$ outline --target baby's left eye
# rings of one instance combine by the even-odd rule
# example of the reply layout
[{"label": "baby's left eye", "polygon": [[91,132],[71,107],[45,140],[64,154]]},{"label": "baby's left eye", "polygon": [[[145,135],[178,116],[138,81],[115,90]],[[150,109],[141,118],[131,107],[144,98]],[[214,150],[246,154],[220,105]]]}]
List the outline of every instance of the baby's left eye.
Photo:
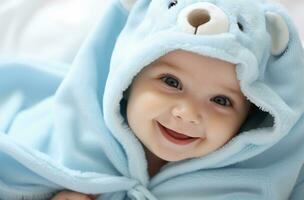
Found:
[{"label": "baby's left eye", "polygon": [[210,100],[222,106],[232,106],[232,104],[229,98],[228,98],[224,96],[217,96],[213,98]]}]

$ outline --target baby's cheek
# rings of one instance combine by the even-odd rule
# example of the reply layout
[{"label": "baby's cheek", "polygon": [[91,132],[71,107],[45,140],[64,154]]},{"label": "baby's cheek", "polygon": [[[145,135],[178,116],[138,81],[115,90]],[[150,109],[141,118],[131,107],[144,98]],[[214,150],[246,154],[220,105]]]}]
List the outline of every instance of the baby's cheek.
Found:
[{"label": "baby's cheek", "polygon": [[220,143],[224,144],[229,140],[236,135],[239,129],[239,124],[238,119],[234,116],[230,116],[230,117],[218,115],[212,115],[214,116],[209,116],[207,120],[204,121],[205,126],[208,136],[208,138],[220,144]]},{"label": "baby's cheek", "polygon": [[171,98],[167,95],[163,95],[162,93],[153,91],[146,91],[146,92],[139,94],[133,97],[137,99],[128,105],[128,109],[145,114],[148,117],[155,117],[155,114],[159,113],[160,111],[164,111],[164,109],[166,109],[172,104],[173,98]]}]

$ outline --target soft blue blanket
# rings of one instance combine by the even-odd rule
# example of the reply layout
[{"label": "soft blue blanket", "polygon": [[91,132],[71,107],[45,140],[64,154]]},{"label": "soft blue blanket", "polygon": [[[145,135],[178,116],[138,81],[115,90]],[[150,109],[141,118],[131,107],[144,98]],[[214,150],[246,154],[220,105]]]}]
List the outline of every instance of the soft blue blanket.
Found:
[{"label": "soft blue blanket", "polygon": [[[304,60],[303,49],[295,27],[286,13],[280,6],[269,4],[261,0],[200,0],[138,0],[134,2],[127,0],[113,0],[101,20],[81,48],[68,73],[63,73],[61,69],[68,67],[58,63],[40,63],[30,60],[0,59],[0,198],[5,200],[14,199],[48,199],[55,192],[64,189],[68,189],[86,193],[102,193],[102,199],[173,200],[197,199],[220,200],[302,200],[304,195],[304,77]],[[169,163],[157,175],[150,179],[147,170],[147,164],[142,146],[125,123],[120,111],[120,102],[123,92],[129,85],[136,74],[145,66],[161,56],[176,49],[181,49],[225,60],[237,64],[237,73],[243,93],[260,108],[260,112],[250,118],[243,126],[240,133],[230,142],[220,149],[204,157]],[[192,30],[184,24],[182,13],[187,9],[195,8],[203,5],[212,5],[223,12],[227,22],[212,25],[193,34]]]}]

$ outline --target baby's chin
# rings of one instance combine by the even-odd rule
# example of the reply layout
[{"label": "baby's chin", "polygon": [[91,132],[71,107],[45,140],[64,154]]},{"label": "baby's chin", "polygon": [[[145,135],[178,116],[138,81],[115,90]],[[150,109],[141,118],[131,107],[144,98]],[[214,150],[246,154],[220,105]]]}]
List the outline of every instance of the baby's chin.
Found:
[{"label": "baby's chin", "polygon": [[189,159],[196,158],[197,158],[197,156],[191,155],[184,155],[179,152],[176,152],[172,154],[168,153],[166,153],[168,154],[164,153],[161,154],[157,152],[153,154],[157,155],[156,156],[162,160],[169,162],[176,162]]},{"label": "baby's chin", "polygon": [[217,150],[213,150],[215,151],[207,152],[199,152],[197,156],[195,153],[194,153],[190,155],[182,152],[172,152],[174,153],[168,152],[156,152],[152,151],[155,156],[164,161],[171,162],[176,162],[184,160],[194,159],[203,157],[208,155]]}]

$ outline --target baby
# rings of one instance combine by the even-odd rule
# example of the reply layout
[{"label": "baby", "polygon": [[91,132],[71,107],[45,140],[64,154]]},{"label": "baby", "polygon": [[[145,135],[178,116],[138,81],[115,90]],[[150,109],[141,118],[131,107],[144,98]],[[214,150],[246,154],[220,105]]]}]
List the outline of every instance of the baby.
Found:
[{"label": "baby", "polygon": [[[284,9],[262,0],[220,0],[216,1],[194,0],[189,1],[177,0],[113,0],[105,15],[77,55],[67,76],[59,78],[53,71],[48,71],[39,76],[31,65],[1,71],[0,83],[2,92],[0,103],[9,109],[0,110],[0,117],[5,119],[0,128],[6,133],[0,141],[0,160],[1,164],[0,177],[8,186],[0,184],[0,197],[6,199],[48,199],[57,191],[52,200],[73,199],[90,199],[123,200],[127,199],[148,200],[248,199],[302,200],[304,195],[304,133],[304,78],[304,52],[296,30]],[[14,84],[9,84],[11,80],[19,80]],[[15,144],[7,137],[13,137]]]},{"label": "baby", "polygon": [[[165,55],[146,67],[136,76],[128,90],[124,94],[124,98],[127,102],[127,121],[131,129],[144,146],[146,157],[148,164],[148,170],[151,177],[158,173],[161,168],[168,162],[177,161],[204,156],[220,148],[235,136],[248,115],[252,104],[247,100],[241,90],[236,76],[235,65],[225,61],[181,50],[176,50]],[[63,191],[55,196],[52,200],[71,199],[78,200],[93,199],[95,198],[80,193]]]}]

